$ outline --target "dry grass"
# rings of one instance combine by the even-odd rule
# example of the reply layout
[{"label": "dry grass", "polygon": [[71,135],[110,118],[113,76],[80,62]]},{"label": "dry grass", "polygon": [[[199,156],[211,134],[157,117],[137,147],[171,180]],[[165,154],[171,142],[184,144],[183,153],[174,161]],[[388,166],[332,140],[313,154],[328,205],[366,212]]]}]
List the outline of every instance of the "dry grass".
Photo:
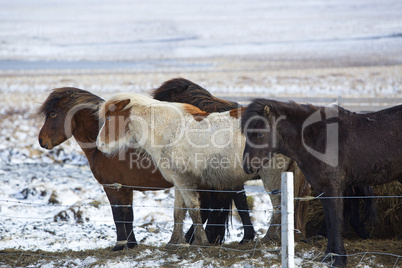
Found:
[{"label": "dry grass", "polygon": [[[399,196],[401,197],[389,198],[379,198],[375,200],[378,217],[378,222],[372,226],[367,226],[372,238],[383,239],[402,239],[402,184],[396,181],[390,183],[373,187],[376,196]],[[314,236],[320,228],[324,218],[322,206],[320,200],[309,201],[306,232],[308,237]],[[345,236],[351,239],[356,238],[356,234],[349,227],[344,235]]]}]

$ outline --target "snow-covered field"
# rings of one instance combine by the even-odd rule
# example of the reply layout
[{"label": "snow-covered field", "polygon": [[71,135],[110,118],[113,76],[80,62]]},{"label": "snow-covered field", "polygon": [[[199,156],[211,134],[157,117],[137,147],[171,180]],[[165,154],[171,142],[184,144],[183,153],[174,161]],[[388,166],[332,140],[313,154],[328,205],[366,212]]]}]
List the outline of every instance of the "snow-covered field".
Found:
[{"label": "snow-covered field", "polygon": [[[27,110],[21,113],[2,114],[0,133],[0,178],[2,187],[0,189],[0,211],[2,219],[0,223],[0,250],[7,249],[57,251],[81,250],[105,248],[113,246],[116,240],[114,224],[107,198],[101,186],[94,178],[80,149],[72,139],[50,151],[43,150],[38,146],[37,135],[43,121],[31,115],[33,111],[27,103]],[[135,233],[138,241],[142,244],[162,247],[169,239],[173,226],[173,189],[160,191],[134,192]],[[254,203],[256,208],[252,214],[256,230],[262,229],[257,233],[265,232],[271,207],[268,195],[262,193],[263,187],[251,187],[248,196],[255,196]],[[242,237],[242,226],[238,218],[234,216],[227,242],[240,241]],[[186,219],[187,229],[190,224],[190,220]]]},{"label": "snow-covered field", "polygon": [[[237,0],[209,1],[137,1],[119,0],[107,3],[92,0],[55,2],[50,0],[28,1],[0,1],[0,251],[10,249],[32,251],[58,252],[109,248],[115,243],[115,229],[109,205],[102,188],[93,177],[78,146],[73,139],[49,151],[40,148],[36,138],[44,121],[33,115],[54,87],[73,86],[88,90],[104,98],[114,93],[127,91],[145,93],[173,77],[185,77],[210,90],[213,94],[227,98],[235,96],[284,96],[290,99],[295,96],[312,97],[321,96],[402,98],[402,2],[396,0],[370,1],[243,1]],[[219,258],[198,261],[173,254],[167,256],[160,249],[169,239],[173,225],[173,190],[134,193],[135,234],[141,245],[155,246],[154,250],[146,249],[119,260],[106,260],[105,266],[123,267],[167,265],[171,263],[183,266],[220,266]],[[265,233],[270,206],[268,196],[255,190],[262,188],[248,187],[248,195],[254,195],[253,221],[259,239]],[[263,254],[251,260],[239,254],[236,266],[269,266],[268,259],[278,258],[278,253],[270,253],[270,247]],[[95,257],[85,259],[46,261],[40,263],[46,267],[99,265]],[[225,244],[241,240],[242,230],[239,220],[235,217]],[[298,266],[310,266],[316,252],[310,251],[297,256]],[[371,265],[369,260],[359,265]]]},{"label": "snow-covered field", "polygon": [[0,60],[41,60],[136,61],[150,59],[170,59],[208,57],[264,55],[279,59],[284,57],[308,59],[313,56],[324,58],[331,56],[342,57],[372,58],[382,56],[391,57],[396,61],[401,61],[400,49],[402,45],[402,21],[401,17],[402,3],[397,0],[368,0],[302,1],[291,0],[281,1],[242,1],[238,0],[206,1],[171,1],[151,0],[146,2],[140,1],[119,0],[108,3],[101,3],[95,0],[56,2],[50,0],[30,1],[26,0],[18,1],[0,0],[0,40]]}]

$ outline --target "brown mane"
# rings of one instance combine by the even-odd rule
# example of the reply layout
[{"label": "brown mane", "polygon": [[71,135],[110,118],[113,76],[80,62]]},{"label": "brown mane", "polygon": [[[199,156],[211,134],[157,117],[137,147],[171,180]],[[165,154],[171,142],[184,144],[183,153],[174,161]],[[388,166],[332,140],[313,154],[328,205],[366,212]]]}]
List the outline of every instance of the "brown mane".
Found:
[{"label": "brown mane", "polygon": [[243,131],[247,123],[247,127],[251,129],[255,127],[255,124],[259,121],[255,120],[249,121],[247,120],[255,116],[260,116],[265,117],[266,115],[265,107],[269,107],[269,113],[277,117],[286,114],[288,120],[292,118],[300,118],[302,119],[306,117],[306,115],[311,114],[321,108],[310,104],[299,104],[292,101],[286,102],[281,102],[273,100],[263,99],[255,99],[247,108],[242,115],[242,121],[241,126]]},{"label": "brown mane", "polygon": [[195,83],[186,79],[182,78],[175,78],[165,82],[158,88],[153,90],[151,94],[153,98],[161,101],[165,101],[185,103],[191,104],[197,107],[203,111],[210,113],[215,112],[222,112],[234,109],[241,107],[238,103],[224,100],[217,98],[210,94],[207,90]]},{"label": "brown mane", "polygon": [[196,121],[201,121],[209,115],[210,114],[206,112],[201,110],[197,107],[190,104],[183,104],[184,110],[193,116]]},{"label": "brown mane", "polygon": [[83,104],[93,104],[93,107],[90,107],[97,112],[100,103],[104,102],[103,99],[85,90],[80,89],[72,87],[63,87],[54,89],[42,105],[40,106],[36,115],[40,117],[47,117],[49,113],[53,110],[56,105],[63,101],[64,107],[67,111],[70,110],[78,105]]}]

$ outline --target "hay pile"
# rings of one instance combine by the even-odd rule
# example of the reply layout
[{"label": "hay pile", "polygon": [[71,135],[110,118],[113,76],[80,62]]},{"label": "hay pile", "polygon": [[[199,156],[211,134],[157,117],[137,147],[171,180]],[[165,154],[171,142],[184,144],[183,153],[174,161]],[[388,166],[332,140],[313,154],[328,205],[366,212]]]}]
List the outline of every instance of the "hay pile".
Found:
[{"label": "hay pile", "polygon": [[[371,224],[367,221],[366,228],[370,234],[370,238],[379,238],[383,239],[388,238],[393,238],[402,239],[402,184],[396,181],[390,183],[373,187],[376,196],[399,196],[401,197],[389,198],[379,198],[375,200],[378,218],[377,223]],[[313,200],[309,202],[307,211],[306,236],[309,237],[320,234],[320,229],[324,218],[322,206],[320,200]],[[344,235],[345,238],[354,239],[358,237],[350,226],[345,226]],[[362,201],[360,201],[361,205],[362,208]],[[313,197],[315,194],[313,191]]]}]

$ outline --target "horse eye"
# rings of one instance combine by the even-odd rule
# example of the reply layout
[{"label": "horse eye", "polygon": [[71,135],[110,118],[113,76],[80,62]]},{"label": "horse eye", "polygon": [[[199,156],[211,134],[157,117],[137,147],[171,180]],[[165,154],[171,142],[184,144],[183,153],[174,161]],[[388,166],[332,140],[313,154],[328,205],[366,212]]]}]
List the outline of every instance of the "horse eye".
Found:
[{"label": "horse eye", "polygon": [[52,117],[56,117],[57,115],[55,112],[51,112],[50,115]]},{"label": "horse eye", "polygon": [[264,137],[264,133],[260,132],[257,134],[257,138],[261,138]]}]

